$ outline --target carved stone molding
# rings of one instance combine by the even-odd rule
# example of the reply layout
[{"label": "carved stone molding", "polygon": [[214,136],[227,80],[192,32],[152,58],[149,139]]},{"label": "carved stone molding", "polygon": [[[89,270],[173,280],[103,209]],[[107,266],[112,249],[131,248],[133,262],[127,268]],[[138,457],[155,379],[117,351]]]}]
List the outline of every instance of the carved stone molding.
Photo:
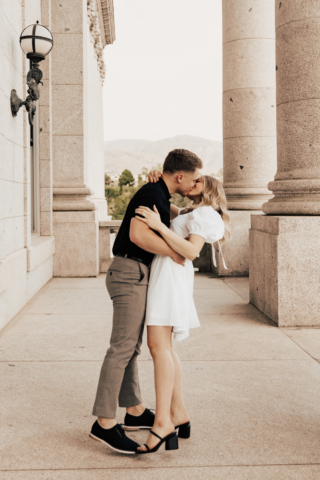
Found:
[{"label": "carved stone molding", "polygon": [[116,37],[115,36],[115,32],[114,11],[113,0],[100,0],[101,9],[102,13],[103,21],[105,36],[105,43],[106,45],[111,44],[115,41]]},{"label": "carved stone molding", "polygon": [[103,57],[103,50],[106,45],[114,43],[115,37],[114,15],[113,0],[87,0],[87,11],[91,38],[93,43],[102,82],[104,81],[105,75],[105,65]]},{"label": "carved stone molding", "polygon": [[91,202],[89,198],[92,193],[90,189],[85,186],[78,187],[53,187],[53,211],[90,211],[96,209],[95,204]]}]

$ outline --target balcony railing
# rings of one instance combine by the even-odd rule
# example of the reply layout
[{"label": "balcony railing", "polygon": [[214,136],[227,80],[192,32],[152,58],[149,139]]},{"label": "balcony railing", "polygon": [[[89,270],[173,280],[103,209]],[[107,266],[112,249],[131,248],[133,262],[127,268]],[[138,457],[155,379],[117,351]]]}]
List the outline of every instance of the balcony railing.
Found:
[{"label": "balcony railing", "polygon": [[[113,259],[112,252],[112,248],[115,236],[119,230],[122,222],[121,220],[115,220],[111,221],[103,221],[99,222],[99,252],[100,272],[106,274]],[[213,247],[209,244],[205,244],[199,256],[193,262],[195,268],[202,272],[209,272],[213,271],[212,255],[215,254],[215,246]]]},{"label": "balcony railing", "polygon": [[121,220],[114,220],[110,221],[103,221],[99,222],[99,256],[100,272],[105,274],[108,270],[113,258],[111,253],[114,238],[112,233],[117,234],[122,222]]}]

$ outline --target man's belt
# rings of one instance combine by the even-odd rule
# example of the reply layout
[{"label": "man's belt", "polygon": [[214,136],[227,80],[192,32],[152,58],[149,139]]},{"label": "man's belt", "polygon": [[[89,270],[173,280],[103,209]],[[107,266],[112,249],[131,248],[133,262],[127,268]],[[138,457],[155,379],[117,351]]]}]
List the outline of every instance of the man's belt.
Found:
[{"label": "man's belt", "polygon": [[117,254],[116,257],[121,257],[131,259],[137,262],[142,263],[148,267],[150,267],[150,262],[147,262],[147,261],[130,255],[126,254]]}]

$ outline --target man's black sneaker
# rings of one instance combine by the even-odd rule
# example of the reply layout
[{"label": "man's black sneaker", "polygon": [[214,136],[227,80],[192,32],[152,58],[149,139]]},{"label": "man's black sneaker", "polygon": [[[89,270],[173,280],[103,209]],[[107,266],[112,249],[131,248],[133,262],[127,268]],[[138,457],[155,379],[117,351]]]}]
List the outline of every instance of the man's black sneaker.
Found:
[{"label": "man's black sneaker", "polygon": [[123,426],[125,430],[130,431],[138,430],[143,429],[150,429],[152,428],[154,423],[155,415],[153,412],[146,408],[142,415],[138,416],[134,416],[127,413],[126,413]]},{"label": "man's black sneaker", "polygon": [[117,423],[113,428],[107,429],[102,428],[97,421],[93,425],[91,431],[89,435],[93,440],[99,441],[106,444],[113,450],[120,453],[127,454],[135,454],[137,449],[140,445],[136,442],[127,437],[121,425]]}]

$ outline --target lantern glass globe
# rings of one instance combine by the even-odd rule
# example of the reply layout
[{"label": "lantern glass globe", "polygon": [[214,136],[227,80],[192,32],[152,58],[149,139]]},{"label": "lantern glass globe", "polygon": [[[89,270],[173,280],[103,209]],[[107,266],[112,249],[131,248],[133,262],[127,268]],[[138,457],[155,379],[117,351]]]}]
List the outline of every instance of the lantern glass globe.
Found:
[{"label": "lantern glass globe", "polygon": [[45,27],[39,24],[33,24],[35,25],[30,25],[23,30],[20,37],[20,43],[21,47],[25,54],[37,54],[45,57],[51,50],[53,46],[53,38],[51,32]]}]

